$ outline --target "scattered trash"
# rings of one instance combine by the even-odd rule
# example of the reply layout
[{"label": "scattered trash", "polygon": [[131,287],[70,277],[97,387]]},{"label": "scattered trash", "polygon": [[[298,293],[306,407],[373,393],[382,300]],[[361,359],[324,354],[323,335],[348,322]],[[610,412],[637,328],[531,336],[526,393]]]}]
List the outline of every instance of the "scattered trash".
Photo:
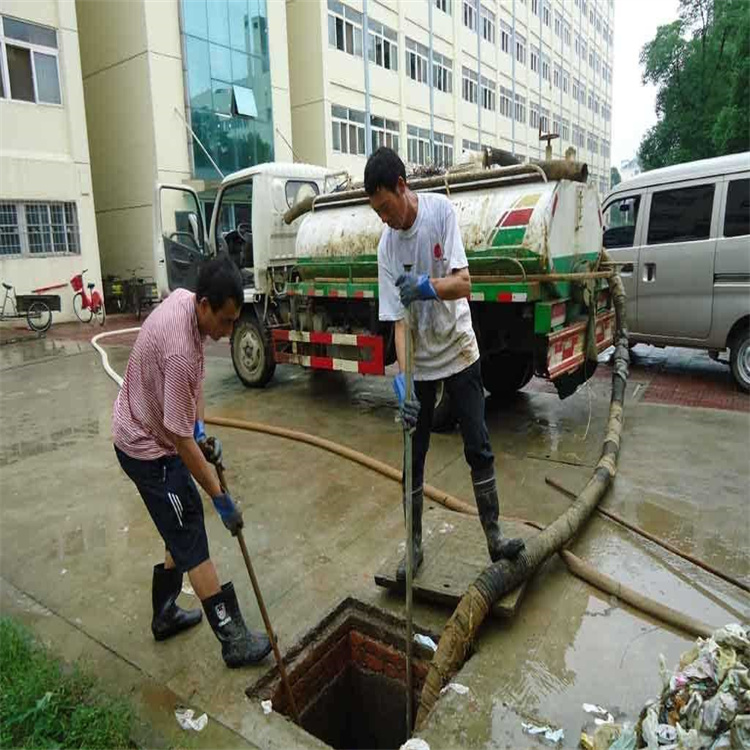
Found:
[{"label": "scattered trash", "polygon": [[634,727],[629,724],[625,724],[616,740],[611,744],[609,746],[608,750],[635,750],[637,738]]},{"label": "scattered trash", "polygon": [[176,709],[175,714],[176,718],[181,728],[187,730],[202,731],[208,723],[208,718],[205,713],[196,719],[194,719],[194,711],[191,709]]},{"label": "scattered trash", "polygon": [[60,572],[60,575],[64,575],[68,572],[66,568],[62,568]]},{"label": "scattered trash", "polygon": [[588,713],[593,713],[605,715],[609,713],[607,709],[598,705],[586,703],[583,703],[582,706],[584,711]]},{"label": "scattered trash", "polygon": [[129,527],[127,524],[120,529],[121,534],[122,533],[126,533],[129,531]]},{"label": "scattered trash", "polygon": [[635,750],[636,744],[636,735],[633,726],[628,723],[622,725],[610,723],[604,723],[597,728],[592,738],[586,732],[582,732],[580,740],[580,745],[583,750]]},{"label": "scattered trash", "polygon": [[434,652],[438,651],[437,650],[437,646],[433,640],[428,636],[418,633],[414,635],[414,640],[417,644],[427,648]]},{"label": "scattered trash", "polygon": [[663,688],[659,700],[646,703],[634,732],[626,735],[625,728],[607,750],[634,750],[641,747],[650,750],[668,750],[673,747],[682,750],[722,750],[726,748],[750,747],[750,626],[731,624],[717,630],[707,639],[699,638],[691,649],[683,653],[676,668],[671,674],[662,655],[659,659]]},{"label": "scattered trash", "polygon": [[272,701],[270,700],[262,700],[261,703],[262,709],[265,715],[271,714],[273,710]]},{"label": "scattered trash", "polygon": [[522,729],[528,734],[534,736],[539,735],[543,735],[545,740],[555,743],[561,742],[564,738],[564,729],[560,728],[556,730],[548,726],[537,726],[526,722],[522,722]]},{"label": "scattered trash", "polygon": [[443,522],[441,526],[438,530],[438,533],[443,534],[449,533],[454,530],[455,526],[452,524],[445,522]]},{"label": "scattered trash", "polygon": [[424,740],[420,738],[411,738],[400,747],[399,750],[430,750],[429,744]]},{"label": "scattered trash", "polygon": [[469,693],[469,688],[459,683],[452,682],[442,688],[441,693],[442,695],[449,690],[451,690],[460,695],[465,695]]},{"label": "scattered trash", "polygon": [[181,592],[191,596],[195,596],[195,592],[189,582],[184,581],[181,588]]},{"label": "scattered trash", "polygon": [[594,720],[595,725],[598,726],[606,725],[610,724],[614,724],[614,718],[611,714],[607,714],[606,718],[602,718],[596,717]]}]

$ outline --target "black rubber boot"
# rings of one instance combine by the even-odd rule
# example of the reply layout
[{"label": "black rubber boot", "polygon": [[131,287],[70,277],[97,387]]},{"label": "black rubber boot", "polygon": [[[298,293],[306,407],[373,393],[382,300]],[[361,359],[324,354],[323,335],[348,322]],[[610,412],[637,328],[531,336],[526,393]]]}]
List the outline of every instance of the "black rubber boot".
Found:
[{"label": "black rubber boot", "polygon": [[165,569],[164,563],[154,566],[152,584],[152,595],[153,617],[151,627],[155,640],[161,641],[169,638],[184,630],[199,624],[202,619],[202,613],[200,609],[184,610],[175,603],[181,591],[183,574],[175,568]]},{"label": "black rubber boot", "polygon": [[[413,554],[413,566],[412,577],[416,576],[416,574],[423,561],[422,538],[422,521],[423,499],[423,491],[421,488],[412,493],[412,532]],[[397,569],[396,578],[398,583],[405,583],[406,579],[406,553],[399,563]],[[406,506],[405,501],[402,497],[402,503],[404,511],[404,516],[406,516]]]},{"label": "black rubber boot", "polygon": [[499,503],[495,476],[493,470],[481,478],[473,476],[474,493],[482,527],[484,531],[491,560],[495,562],[503,558],[512,559],[516,557],[525,546],[525,542],[519,538],[506,538],[502,536],[498,520],[499,516]]},{"label": "black rubber boot", "polygon": [[257,663],[264,659],[271,651],[271,644],[266,634],[253,632],[247,628],[240,611],[233,585],[230,581],[223,585],[221,591],[202,602],[209,622],[222,648],[222,656],[227,666],[233,668]]}]

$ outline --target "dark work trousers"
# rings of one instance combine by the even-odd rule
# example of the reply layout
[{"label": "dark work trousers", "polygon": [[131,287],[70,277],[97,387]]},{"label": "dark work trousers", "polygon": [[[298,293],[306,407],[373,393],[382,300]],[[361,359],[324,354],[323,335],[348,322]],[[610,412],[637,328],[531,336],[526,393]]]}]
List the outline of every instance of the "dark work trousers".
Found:
[{"label": "dark work trousers", "polygon": [[[476,362],[460,372],[444,380],[445,387],[450,398],[452,409],[458,420],[463,440],[465,458],[472,471],[472,477],[476,480],[484,479],[493,475],[494,467],[494,458],[485,421],[485,404],[484,389],[481,378],[480,361]],[[415,395],[421,404],[417,425],[413,436],[412,465],[413,490],[419,490],[423,485],[425,460],[429,447],[436,392],[439,381],[414,381]]]}]

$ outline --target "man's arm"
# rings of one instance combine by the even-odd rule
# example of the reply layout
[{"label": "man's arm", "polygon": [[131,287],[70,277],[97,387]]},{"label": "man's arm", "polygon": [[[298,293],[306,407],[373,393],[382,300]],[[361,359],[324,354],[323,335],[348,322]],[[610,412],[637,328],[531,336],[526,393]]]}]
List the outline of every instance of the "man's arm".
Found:
[{"label": "man's arm", "polygon": [[214,498],[222,494],[222,490],[216,472],[205,458],[203,453],[193,437],[183,437],[172,434],[172,438],[179,455],[193,477],[210,497]]},{"label": "man's arm", "polygon": [[430,280],[439,298],[446,301],[466,298],[470,298],[471,288],[471,280],[468,267],[453,270],[451,274],[442,278],[433,278]]}]

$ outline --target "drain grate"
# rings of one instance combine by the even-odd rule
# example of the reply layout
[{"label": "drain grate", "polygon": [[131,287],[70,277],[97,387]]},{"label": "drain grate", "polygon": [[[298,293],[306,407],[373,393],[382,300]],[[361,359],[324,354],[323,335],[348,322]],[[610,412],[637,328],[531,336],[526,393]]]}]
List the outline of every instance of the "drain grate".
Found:
[{"label": "drain grate", "polygon": [[[397,748],[406,740],[405,721],[405,622],[388,613],[348,597],[293,647],[286,656],[287,669],[303,729],[334,748]],[[250,699],[271,699],[274,710],[289,716],[288,701],[275,666],[246,691]],[[413,650],[413,682],[415,707],[427,672],[431,652],[415,643]],[[415,632],[425,633],[437,641],[437,636],[415,627]]]}]

